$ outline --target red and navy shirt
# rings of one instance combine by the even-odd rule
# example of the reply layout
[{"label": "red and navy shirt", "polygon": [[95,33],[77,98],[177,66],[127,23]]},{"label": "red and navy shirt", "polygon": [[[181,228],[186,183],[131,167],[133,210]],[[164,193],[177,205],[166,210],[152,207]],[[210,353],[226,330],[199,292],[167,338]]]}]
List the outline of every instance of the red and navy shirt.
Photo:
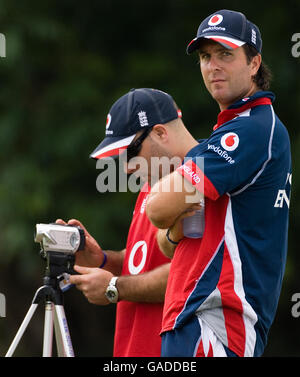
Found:
[{"label": "red and navy shirt", "polygon": [[184,238],[177,247],[172,261],[165,301],[162,332],[182,327],[195,313],[211,328],[224,345],[240,356],[258,356],[262,354],[266,344],[268,332],[274,318],[279,298],[285,268],[287,248],[288,219],[291,179],[291,161],[289,137],[286,128],[275,114],[272,105],[274,95],[270,92],[258,92],[252,96],[241,100],[219,114],[218,123],[210,137],[200,143],[187,154],[185,161],[177,170],[199,190],[205,193],[205,228],[202,240]]},{"label": "red and navy shirt", "polygon": [[[163,307],[163,303],[151,303],[120,301],[117,305],[116,326],[114,344],[114,357],[156,357],[160,356],[161,346],[161,339],[159,335],[161,327]],[[160,250],[156,238],[157,228],[149,221],[145,210],[148,197],[150,190],[150,186],[145,184],[138,196],[135,207],[132,220],[127,239],[125,258],[123,264],[122,275],[135,275],[150,271],[163,264],[170,263],[170,259],[164,256]]]}]

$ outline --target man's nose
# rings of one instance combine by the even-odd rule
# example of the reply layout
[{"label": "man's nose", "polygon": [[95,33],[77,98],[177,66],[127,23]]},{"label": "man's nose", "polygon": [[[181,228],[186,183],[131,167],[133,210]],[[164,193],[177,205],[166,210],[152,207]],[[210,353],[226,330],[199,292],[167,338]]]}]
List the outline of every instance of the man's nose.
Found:
[{"label": "man's nose", "polygon": [[210,58],[208,65],[208,67],[211,71],[220,70],[221,68],[219,60],[216,56],[212,55]]}]

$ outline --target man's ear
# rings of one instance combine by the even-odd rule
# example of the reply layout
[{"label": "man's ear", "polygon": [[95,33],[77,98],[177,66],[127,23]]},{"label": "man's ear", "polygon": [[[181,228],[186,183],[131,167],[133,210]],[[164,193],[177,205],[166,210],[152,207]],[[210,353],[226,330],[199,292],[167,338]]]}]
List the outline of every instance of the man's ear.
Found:
[{"label": "man's ear", "polygon": [[261,54],[258,54],[253,57],[251,62],[252,76],[255,76],[258,71],[261,64],[262,60]]},{"label": "man's ear", "polygon": [[153,127],[152,133],[151,133],[153,138],[158,139],[162,142],[166,141],[168,138],[168,131],[166,126],[162,124],[158,124],[154,126]]}]

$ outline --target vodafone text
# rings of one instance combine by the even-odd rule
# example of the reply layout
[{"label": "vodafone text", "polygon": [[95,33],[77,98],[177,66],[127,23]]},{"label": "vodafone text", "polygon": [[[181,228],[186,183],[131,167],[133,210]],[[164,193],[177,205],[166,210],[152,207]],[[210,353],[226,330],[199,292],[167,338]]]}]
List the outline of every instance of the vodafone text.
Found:
[{"label": "vodafone text", "polygon": [[214,145],[208,144],[208,150],[211,150],[219,155],[219,156],[224,158],[228,163],[233,164],[235,163],[235,160],[230,157],[226,151],[222,150],[219,146],[217,147]]}]

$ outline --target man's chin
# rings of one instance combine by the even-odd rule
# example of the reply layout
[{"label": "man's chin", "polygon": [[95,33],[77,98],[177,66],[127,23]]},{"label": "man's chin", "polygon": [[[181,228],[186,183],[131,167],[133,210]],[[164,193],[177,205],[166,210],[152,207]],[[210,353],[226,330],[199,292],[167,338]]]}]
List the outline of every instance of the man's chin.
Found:
[{"label": "man's chin", "polygon": [[216,100],[218,102],[222,102],[226,101],[226,99],[228,96],[223,89],[215,89],[211,91],[211,94],[215,101]]}]

